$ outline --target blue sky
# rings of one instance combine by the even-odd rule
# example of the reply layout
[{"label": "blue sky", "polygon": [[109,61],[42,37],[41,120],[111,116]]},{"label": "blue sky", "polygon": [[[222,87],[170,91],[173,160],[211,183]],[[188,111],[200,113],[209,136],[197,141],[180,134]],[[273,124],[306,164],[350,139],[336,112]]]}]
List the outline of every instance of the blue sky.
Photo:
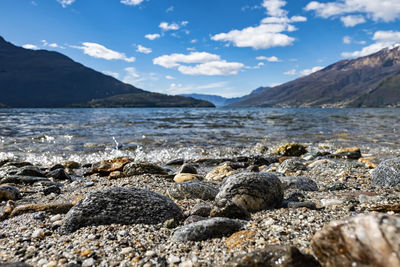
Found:
[{"label": "blue sky", "polygon": [[31,49],[44,49],[58,51],[87,66],[149,91],[171,94],[196,93],[216,94],[229,97],[242,96],[261,86],[274,86],[294,79],[320,69],[342,59],[366,55],[387,47],[400,43],[400,0],[330,0],[326,1],[294,0],[203,0],[199,1],[185,0],[0,0],[0,35],[12,43]]}]

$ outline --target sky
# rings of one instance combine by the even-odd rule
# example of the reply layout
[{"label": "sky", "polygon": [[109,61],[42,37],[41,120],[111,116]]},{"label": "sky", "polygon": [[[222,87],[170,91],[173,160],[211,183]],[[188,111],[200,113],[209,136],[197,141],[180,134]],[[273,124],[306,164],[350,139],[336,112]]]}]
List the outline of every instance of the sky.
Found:
[{"label": "sky", "polygon": [[400,43],[400,0],[321,0],[317,1],[303,0],[217,0],[0,0],[0,35],[8,41],[28,49],[45,49],[63,53],[74,60],[98,71],[145,90],[173,95],[187,93],[213,94],[228,97],[242,96],[261,86],[275,86],[314,72],[338,61],[367,55]]}]

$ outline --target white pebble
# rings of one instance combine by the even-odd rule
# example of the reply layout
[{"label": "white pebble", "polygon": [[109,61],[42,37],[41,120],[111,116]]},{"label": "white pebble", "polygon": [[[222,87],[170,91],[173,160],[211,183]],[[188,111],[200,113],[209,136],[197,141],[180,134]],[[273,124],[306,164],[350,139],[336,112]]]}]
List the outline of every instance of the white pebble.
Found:
[{"label": "white pebble", "polygon": [[186,261],[181,263],[180,262],[179,267],[193,267],[193,263],[190,261]]},{"label": "white pebble", "polygon": [[146,251],[145,256],[150,258],[155,256],[156,254],[156,252],[155,251],[149,250],[150,251]]},{"label": "white pebble", "polygon": [[60,214],[56,214],[58,215],[55,215],[51,217],[50,216],[50,221],[53,222],[57,221],[62,220],[62,216]]},{"label": "white pebble", "polygon": [[83,267],[87,267],[94,266],[95,264],[95,262],[93,258],[90,258],[86,259],[83,261],[81,266]]},{"label": "white pebble", "polygon": [[44,236],[44,230],[41,228],[36,229],[32,234],[31,237],[34,238],[43,238]]},{"label": "white pebble", "polygon": [[342,204],[343,202],[342,200],[334,199],[321,199],[321,202],[322,206],[326,207],[331,206],[337,206]]},{"label": "white pebble", "polygon": [[168,258],[168,262],[171,264],[176,264],[180,262],[181,260],[180,258],[174,255],[172,255]]},{"label": "white pebble", "polygon": [[133,248],[131,247],[125,247],[127,248],[122,248],[121,251],[122,254],[128,254],[132,252],[133,250]]}]

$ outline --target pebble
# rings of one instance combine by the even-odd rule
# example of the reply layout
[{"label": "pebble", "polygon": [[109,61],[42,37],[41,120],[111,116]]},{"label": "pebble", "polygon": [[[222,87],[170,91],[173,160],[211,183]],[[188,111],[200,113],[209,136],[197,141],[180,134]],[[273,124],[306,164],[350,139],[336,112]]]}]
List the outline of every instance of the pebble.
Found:
[{"label": "pebble", "polygon": [[35,239],[38,238],[36,239],[40,239],[44,238],[45,234],[45,233],[44,229],[40,228],[36,229],[35,229],[31,236],[31,237]]},{"label": "pebble", "polygon": [[88,258],[83,261],[81,266],[84,267],[90,267],[95,265],[95,260],[92,258]]}]

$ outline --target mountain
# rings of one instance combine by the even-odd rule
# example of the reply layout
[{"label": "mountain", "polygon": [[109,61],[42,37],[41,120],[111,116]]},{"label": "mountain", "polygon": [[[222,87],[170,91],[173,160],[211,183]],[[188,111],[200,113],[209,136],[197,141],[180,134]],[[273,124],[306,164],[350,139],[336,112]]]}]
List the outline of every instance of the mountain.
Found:
[{"label": "mountain", "polygon": [[45,50],[31,50],[18,47],[6,41],[0,36],[0,103],[8,107],[67,107],[74,106],[89,107],[96,103],[96,107],[108,107],[107,98],[113,97],[113,107],[123,106],[128,107],[214,107],[211,103],[190,98],[163,95],[145,91],[128,84],[123,83],[116,79],[88,68],[59,53]]},{"label": "mountain", "polygon": [[213,103],[216,107],[220,107],[228,105],[240,99],[239,97],[235,98],[227,98],[220,96],[216,95],[200,94],[182,94],[179,96],[189,97],[200,100],[204,100]]},{"label": "mountain", "polygon": [[350,60],[343,60],[329,66],[324,69],[293,81],[271,88],[266,88],[257,94],[248,95],[229,106],[242,107],[254,106],[259,107],[400,107],[400,47],[396,47],[391,49],[387,48],[368,56]]}]

